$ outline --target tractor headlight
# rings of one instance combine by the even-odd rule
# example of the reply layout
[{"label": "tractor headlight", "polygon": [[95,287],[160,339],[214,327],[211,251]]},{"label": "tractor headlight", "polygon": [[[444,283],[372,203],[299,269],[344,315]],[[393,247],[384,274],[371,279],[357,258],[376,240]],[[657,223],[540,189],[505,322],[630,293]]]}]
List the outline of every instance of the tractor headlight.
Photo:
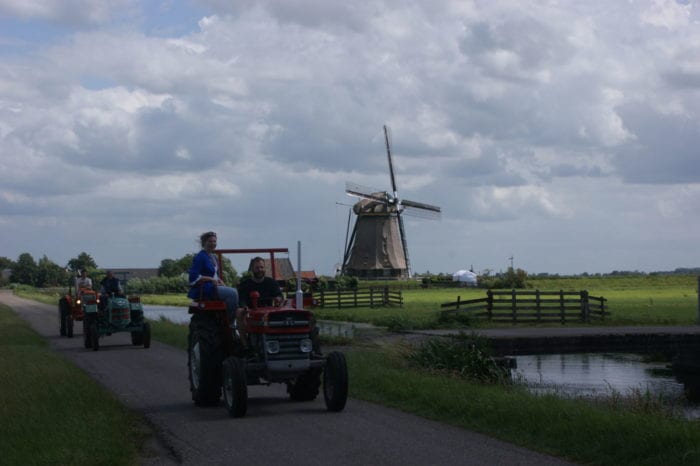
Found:
[{"label": "tractor headlight", "polygon": [[280,349],[279,341],[275,340],[269,340],[265,342],[266,351],[270,354],[275,354],[279,353]]},{"label": "tractor headlight", "polygon": [[302,353],[309,353],[313,350],[313,345],[311,339],[305,338],[300,341],[300,349]]}]

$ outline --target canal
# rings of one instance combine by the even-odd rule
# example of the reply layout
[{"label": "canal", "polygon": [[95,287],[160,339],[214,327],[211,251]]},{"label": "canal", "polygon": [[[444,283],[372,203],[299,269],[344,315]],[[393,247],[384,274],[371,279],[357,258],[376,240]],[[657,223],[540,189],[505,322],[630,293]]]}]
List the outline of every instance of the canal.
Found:
[{"label": "canal", "polygon": [[687,418],[700,418],[700,400],[695,397],[696,388],[680,381],[670,368],[670,362],[658,361],[648,361],[643,355],[614,353],[527,355],[515,356],[517,368],[512,369],[513,379],[524,384],[531,392],[539,394],[551,393],[559,396],[580,397],[632,396],[639,395],[650,396],[654,399],[663,399],[674,405],[680,405]]}]

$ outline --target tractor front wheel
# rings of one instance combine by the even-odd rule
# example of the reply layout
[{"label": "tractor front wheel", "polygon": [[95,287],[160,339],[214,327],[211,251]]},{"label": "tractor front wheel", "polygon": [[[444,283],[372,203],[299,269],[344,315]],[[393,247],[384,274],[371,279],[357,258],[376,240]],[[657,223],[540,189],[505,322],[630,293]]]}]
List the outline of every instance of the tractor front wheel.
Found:
[{"label": "tractor front wheel", "polygon": [[245,368],[245,363],[240,358],[230,357],[223,361],[223,396],[225,405],[230,417],[241,417],[245,416],[247,409],[247,386]]},{"label": "tractor front wheel", "polygon": [[65,319],[66,321],[66,325],[65,323],[66,329],[66,335],[70,338],[72,338],[74,334],[74,321],[71,314],[69,312]]},{"label": "tractor front wheel", "polygon": [[90,349],[92,345],[89,322],[89,318],[87,315],[84,317],[83,324],[83,334],[84,346],[86,349]]},{"label": "tractor front wheel", "polygon": [[319,393],[319,389],[321,384],[321,370],[313,369],[299,376],[294,381],[287,383],[287,391],[292,401],[310,401],[315,400]]},{"label": "tractor front wheel", "polygon": [[94,352],[99,350],[99,333],[97,323],[98,322],[91,322],[89,326],[89,331],[91,343],[91,346]]},{"label": "tractor front wheel", "polygon": [[131,334],[131,341],[134,346],[139,346],[143,345],[143,331],[132,331]]},{"label": "tractor front wheel", "polygon": [[342,353],[333,351],[326,357],[326,364],[323,375],[323,389],[326,406],[329,411],[338,412],[343,410],[347,401],[348,391],[348,376],[346,360]]},{"label": "tractor front wheel", "polygon": [[144,348],[150,348],[151,342],[151,328],[149,323],[148,322],[144,322],[143,324],[142,341]]},{"label": "tractor front wheel", "polygon": [[58,306],[59,326],[60,336],[66,336],[66,323],[65,319],[69,312],[67,299],[64,297],[59,300]]}]

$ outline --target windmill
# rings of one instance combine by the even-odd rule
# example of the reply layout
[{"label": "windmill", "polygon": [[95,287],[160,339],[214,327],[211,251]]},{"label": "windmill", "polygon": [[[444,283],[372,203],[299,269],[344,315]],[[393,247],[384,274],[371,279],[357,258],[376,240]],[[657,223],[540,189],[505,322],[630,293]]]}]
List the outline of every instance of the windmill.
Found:
[{"label": "windmill", "polygon": [[441,212],[440,207],[399,198],[396,183],[389,139],[388,128],[384,126],[384,136],[387,154],[391,184],[391,192],[364,187],[350,182],[346,182],[346,193],[361,199],[352,206],[357,219],[351,234],[346,240],[342,269],[342,273],[352,276],[367,278],[410,278],[410,264],[403,218],[403,214],[429,218],[438,218]]}]

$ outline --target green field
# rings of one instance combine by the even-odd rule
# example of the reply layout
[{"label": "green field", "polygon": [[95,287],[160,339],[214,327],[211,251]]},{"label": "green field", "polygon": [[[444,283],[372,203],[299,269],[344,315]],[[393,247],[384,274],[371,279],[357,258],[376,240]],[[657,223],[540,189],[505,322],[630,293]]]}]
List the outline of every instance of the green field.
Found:
[{"label": "green field", "polygon": [[[609,399],[591,400],[561,399],[554,396],[535,396],[518,385],[484,384],[448,372],[422,369],[410,366],[402,356],[407,349],[401,347],[357,345],[345,348],[349,363],[351,397],[379,403],[442,422],[481,432],[535,450],[556,455],[579,463],[610,465],[700,464],[700,422],[683,420],[661,401],[642,393],[630,396],[615,394]],[[695,277],[652,276],[629,278],[530,280],[531,287],[543,290],[588,290],[591,295],[602,295],[608,299],[612,316],[605,325],[695,324],[698,300]],[[415,327],[441,325],[437,319],[440,303],[454,301],[458,295],[465,299],[485,296],[485,290],[445,288],[404,290],[405,306],[384,309],[315,309],[320,318],[371,322],[386,325]],[[187,327],[157,320],[153,325],[153,338],[185,349]],[[4,410],[22,410],[20,396],[30,396],[50,381],[30,379],[30,383],[18,382],[0,393],[12,406]],[[37,396],[35,402],[38,406],[23,422],[33,428],[42,422],[53,422],[46,413],[52,410],[55,399]],[[0,438],[9,438],[0,448],[12,447],[20,464],[34,445],[23,446],[24,438],[21,434],[0,431]],[[142,296],[144,303],[186,306],[189,300],[182,295],[172,296]],[[20,294],[51,304],[57,303],[58,293],[25,290]],[[83,408],[62,413],[68,426],[81,422]],[[48,450],[47,464],[62,463],[64,452],[58,447]],[[34,365],[48,356],[31,351],[25,354],[22,364]],[[138,423],[130,423],[127,412],[124,428],[133,436],[139,433]],[[11,377],[22,378],[18,368],[7,366],[0,369]],[[131,450],[117,463],[133,461],[135,452]],[[15,388],[21,385],[27,393],[17,394]],[[488,326],[488,322],[472,322],[473,326]],[[4,416],[20,415],[10,411],[0,413]],[[25,330],[7,330],[21,336]],[[105,400],[95,399],[91,403],[102,404]]]},{"label": "green field", "polygon": [[[611,316],[603,322],[593,322],[589,325],[619,326],[624,325],[687,325],[696,323],[698,319],[698,294],[697,289],[698,277],[693,275],[645,275],[641,276],[619,276],[564,278],[544,278],[528,279],[529,288],[544,291],[576,291],[587,290],[591,296],[601,296],[607,299],[607,303]],[[396,329],[409,328],[420,329],[450,326],[459,327],[462,323],[440,323],[440,304],[456,301],[458,296],[463,300],[483,298],[487,290],[474,288],[415,288],[403,289],[404,306],[382,308],[348,308],[342,309],[316,308],[315,312],[320,319],[371,323]],[[144,304],[186,306],[190,301],[185,295],[141,295]],[[51,304],[57,303],[59,290],[38,291],[27,289],[19,293]],[[468,325],[472,327],[486,327],[512,324],[496,324],[483,320],[471,319]],[[570,322],[566,325],[582,325],[577,322]]]}]

